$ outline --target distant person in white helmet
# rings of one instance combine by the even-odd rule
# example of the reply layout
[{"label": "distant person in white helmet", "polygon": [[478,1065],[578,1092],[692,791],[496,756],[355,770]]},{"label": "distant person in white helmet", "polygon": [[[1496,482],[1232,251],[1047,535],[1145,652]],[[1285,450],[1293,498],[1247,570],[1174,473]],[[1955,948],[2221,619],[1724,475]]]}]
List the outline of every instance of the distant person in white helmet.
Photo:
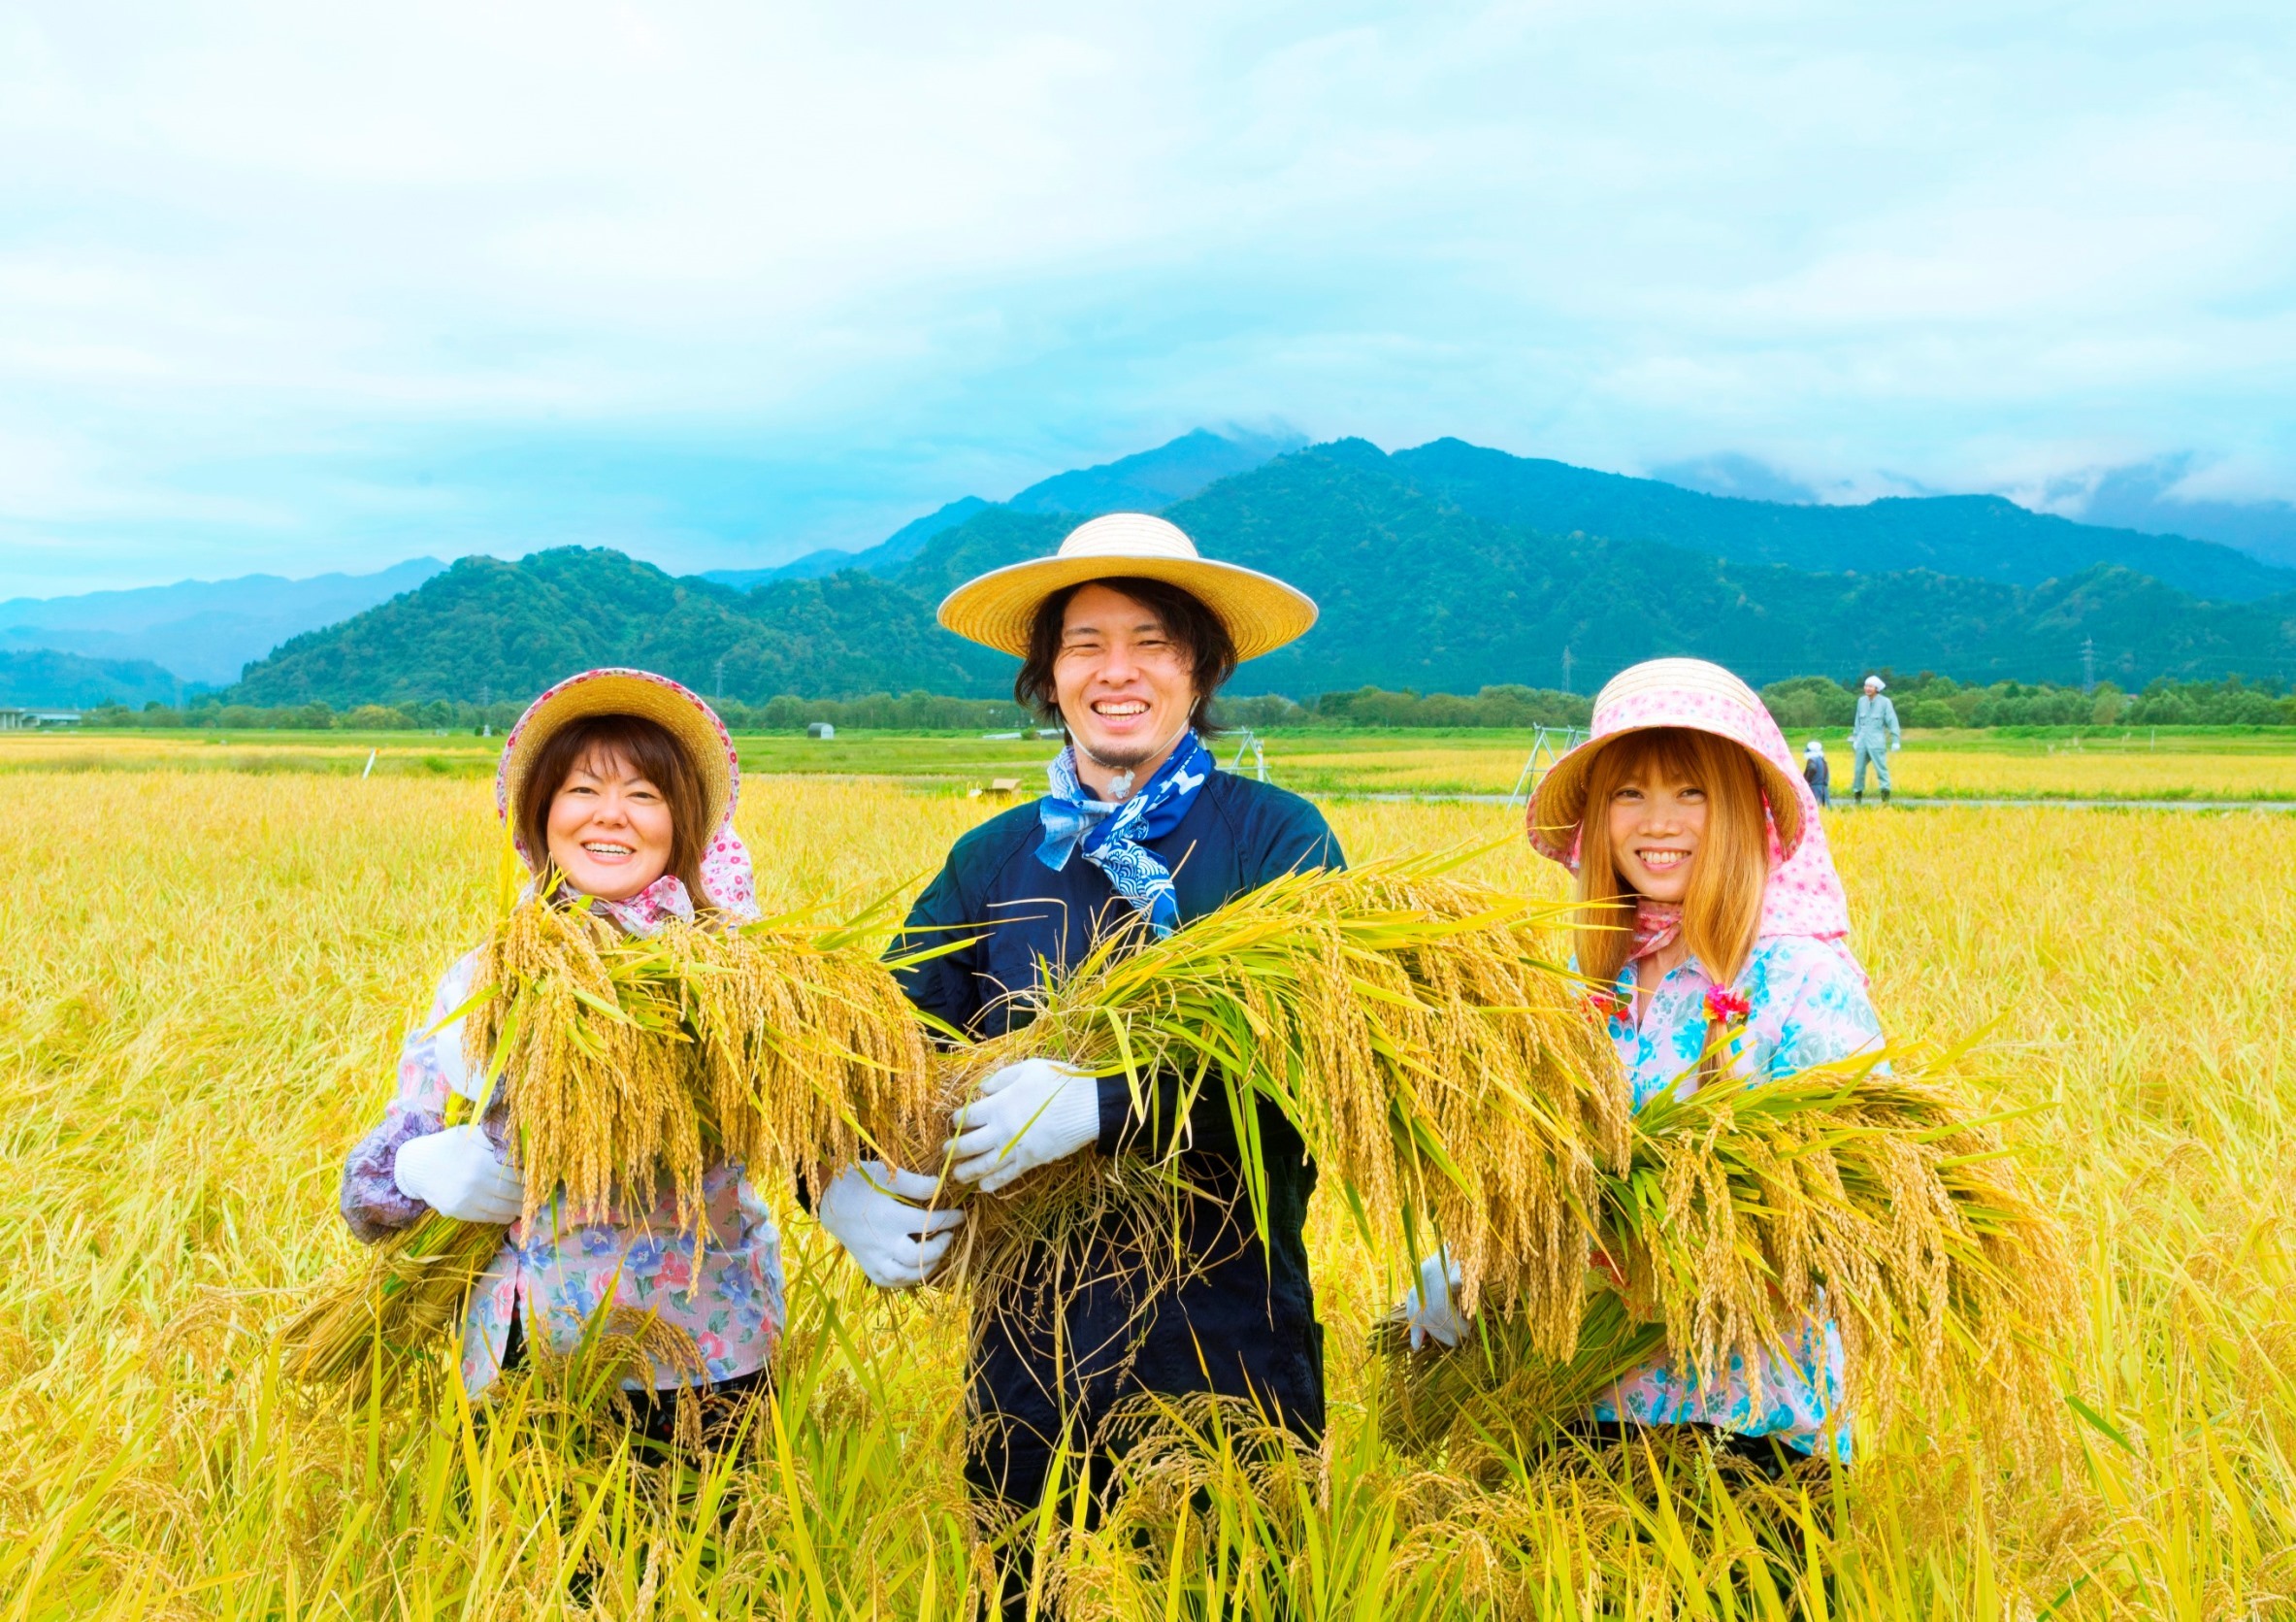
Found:
[{"label": "distant person in white helmet", "polygon": [[1820,808],[1830,807],[1830,768],[1820,740],[1811,738],[1806,745],[1802,776]]},{"label": "distant person in white helmet", "polygon": [[1886,682],[1877,675],[1868,675],[1856,704],[1852,732],[1853,802],[1862,806],[1868,761],[1875,768],[1881,798],[1886,805],[1892,795],[1888,751],[1902,747],[1902,730],[1892,703],[1885,694]]}]

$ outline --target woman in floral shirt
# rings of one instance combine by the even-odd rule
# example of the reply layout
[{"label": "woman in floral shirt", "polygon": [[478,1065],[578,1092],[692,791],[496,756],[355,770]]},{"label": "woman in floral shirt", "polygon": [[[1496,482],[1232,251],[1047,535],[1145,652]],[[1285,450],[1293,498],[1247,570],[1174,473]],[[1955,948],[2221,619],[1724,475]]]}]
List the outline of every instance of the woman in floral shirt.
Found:
[{"label": "woman in floral shirt", "polygon": [[[1812,794],[1795,770],[1785,739],[1754,692],[1726,671],[1699,660],[1664,659],[1634,666],[1612,680],[1595,700],[1590,740],[1556,764],[1532,798],[1527,824],[1534,848],[1573,870],[1587,913],[1578,935],[1577,968],[1612,992],[1603,998],[1609,1032],[1640,1108],[1668,1088],[1685,1097],[1714,1074],[1771,1079],[1878,1049],[1883,1039],[1863,975],[1848,946],[1848,910]],[[1596,1403],[1589,1416],[1597,1430],[1658,1424],[1707,1426],[1757,1459],[1772,1457],[1770,1442],[1847,1463],[1851,1455],[1840,1337],[1831,1322],[1809,1322],[1793,1345],[1765,1353],[1756,1371],[1734,1363],[1721,1383],[1703,1387],[1663,1353],[1627,1375]],[[1406,1303],[1414,1338],[1457,1341],[1465,1326],[1447,1305],[1437,1257]]]},{"label": "woman in floral shirt", "polygon": [[[1652,660],[1621,674],[1597,697],[1590,739],[1542,781],[1527,818],[1534,846],[1576,871],[1580,898],[1599,908],[1579,930],[1580,971],[1615,987],[1607,1024],[1639,1108],[1666,1088],[1685,1095],[1714,1072],[1771,1079],[1879,1048],[1882,1035],[1862,973],[1847,947],[1848,912],[1815,803],[1776,724],[1752,690],[1724,670],[1699,660]],[[1843,1347],[1832,1323],[1809,1323],[1794,1346],[1766,1353],[1757,1372],[1734,1365],[1721,1384],[1704,1388],[1663,1355],[1626,1376],[1593,1407],[1596,1421],[1699,1425],[1849,1461],[1850,1428],[1839,1408]]]},{"label": "woman in floral shirt", "polygon": [[[699,1246],[667,1189],[600,1209],[569,1209],[562,1193],[544,1205],[532,1226],[518,1222],[524,1184],[505,1149],[505,1117],[499,1102],[475,1125],[443,1126],[450,1094],[479,1102],[486,1077],[466,1061],[461,1018],[443,1024],[469,998],[476,952],[452,965],[401,1055],[397,1092],[378,1126],[350,1153],[342,1189],[342,1211],[355,1236],[370,1243],[436,1209],[463,1220],[509,1224],[504,1247],[474,1287],[464,1326],[461,1366],[467,1389],[480,1394],[534,1342],[568,1353],[602,1308],[627,1308],[616,1327],[643,1319],[691,1340],[685,1355],[656,1360],[649,1380],[626,1379],[645,1432],[667,1442],[675,1407],[655,1394],[697,1382],[705,1388],[705,1411],[720,1417],[768,1377],[786,1313],[778,1231],[738,1164],[709,1166],[702,1182],[706,1215]],[[571,679],[538,697],[507,740],[497,778],[497,808],[535,878],[552,877],[634,935],[647,935],[671,918],[754,919],[758,914],[747,855],[733,828],[739,769],[724,725],[700,698],[669,679],[639,671],[598,670]]]}]

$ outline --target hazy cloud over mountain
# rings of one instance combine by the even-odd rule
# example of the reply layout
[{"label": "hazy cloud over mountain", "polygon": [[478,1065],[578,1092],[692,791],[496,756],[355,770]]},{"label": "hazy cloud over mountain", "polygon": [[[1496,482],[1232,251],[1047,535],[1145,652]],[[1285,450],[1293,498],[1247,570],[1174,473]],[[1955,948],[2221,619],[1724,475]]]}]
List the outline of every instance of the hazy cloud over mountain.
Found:
[{"label": "hazy cloud over mountain", "polygon": [[2286,501],[2236,502],[2211,498],[2209,470],[2195,467],[2196,457],[2186,453],[2104,471],[2092,480],[2060,480],[2053,490],[2051,506],[2096,523],[2189,536],[2236,546],[2269,562],[2296,569],[2296,506]]},{"label": "hazy cloud over mountain", "polygon": [[1758,460],[1736,452],[1726,452],[1656,466],[1649,471],[1652,478],[1711,495],[1788,503],[1813,503],[1821,499],[1816,489]]},{"label": "hazy cloud over mountain", "polygon": [[2181,6],[1702,4],[1119,6],[630,7],[603,0],[343,9],[246,0],[200,8],[28,0],[0,34],[0,537],[19,594],[241,574],[372,570],[410,556],[607,543],[682,569],[771,566],[822,546],[865,547],[965,491],[993,495],[1231,419],[1412,446],[1444,434],[1589,466],[1642,472],[1731,450],[1833,500],[1901,488],[2038,493],[2069,476],[2192,450],[2224,506],[2296,498],[2296,423],[2284,406],[2296,350],[2296,9],[2208,0]]}]

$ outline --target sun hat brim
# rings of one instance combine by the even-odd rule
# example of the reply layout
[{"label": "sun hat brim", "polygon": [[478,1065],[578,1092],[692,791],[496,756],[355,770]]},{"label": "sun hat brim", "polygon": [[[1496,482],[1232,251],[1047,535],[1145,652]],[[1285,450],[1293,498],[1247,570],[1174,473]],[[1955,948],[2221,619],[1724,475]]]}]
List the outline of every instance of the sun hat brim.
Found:
[{"label": "sun hat brim", "polygon": [[1549,854],[1566,853],[1575,845],[1586,812],[1588,791],[1593,765],[1602,751],[1624,740],[1648,732],[1672,729],[1701,731],[1738,748],[1755,766],[1782,853],[1790,856],[1802,837],[1802,812],[1798,793],[1799,779],[1743,742],[1705,728],[1685,726],[1682,721],[1665,721],[1605,733],[1571,749],[1543,776],[1529,802],[1526,819],[1531,842]]},{"label": "sun hat brim", "polygon": [[[549,688],[529,707],[507,739],[497,778],[497,807],[506,821],[511,820],[536,760],[548,740],[572,721],[618,713],[637,716],[661,725],[683,749],[702,786],[705,824],[696,837],[703,846],[728,822],[738,800],[738,766],[729,734],[715,712],[696,694],[666,677],[634,669],[607,668],[582,673]],[[520,849],[531,865],[534,854]]]},{"label": "sun hat brim", "polygon": [[1117,578],[1144,578],[1175,584],[1198,598],[1226,626],[1240,661],[1263,655],[1304,635],[1317,622],[1318,607],[1305,594],[1274,578],[1244,567],[1202,558],[1099,553],[1031,560],[995,570],[958,587],[940,603],[936,616],[942,627],[976,643],[1025,658],[1035,614],[1047,597],[1069,586]]}]

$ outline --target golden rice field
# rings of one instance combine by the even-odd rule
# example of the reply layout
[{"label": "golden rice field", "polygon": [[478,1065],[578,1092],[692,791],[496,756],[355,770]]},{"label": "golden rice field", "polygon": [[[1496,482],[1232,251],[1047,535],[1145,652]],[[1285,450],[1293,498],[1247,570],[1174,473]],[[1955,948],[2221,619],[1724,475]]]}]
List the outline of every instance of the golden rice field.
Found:
[{"label": "golden rice field", "polygon": [[[381,1106],[399,1035],[444,961],[481,929],[494,852],[485,785],[464,778],[18,770],[0,776],[9,867],[0,916],[0,1618],[963,1616],[979,1612],[957,1472],[961,1344],[950,1301],[877,1297],[799,1214],[788,1214],[793,1322],[776,1407],[750,1452],[704,1480],[667,1481],[568,1439],[571,1422],[538,1384],[476,1424],[453,1396],[346,1412],[282,1384],[268,1332],[351,1246],[333,1211],[340,1156]],[[1832,822],[1883,1016],[1900,1041],[1985,1040],[1974,1070],[2005,1108],[2083,1257],[2091,1340],[2067,1351],[2069,1457],[2043,1481],[2006,1482],[1971,1465],[1965,1424],[1950,1411],[1867,1444],[1799,1594],[1829,1617],[2272,1617],[2296,1614],[2296,998],[2285,965],[2296,923],[2296,817],[1971,808]],[[1738,1583],[1756,1518],[1688,1459],[1634,1491],[1589,1473],[1480,1483],[1406,1464],[1376,1440],[1359,1333],[1401,1286],[1325,1208],[1312,1234],[1331,1357],[1333,1430],[1322,1460],[1246,1474],[1236,1456],[1180,1448],[1133,1519],[1070,1540],[1059,1561],[1072,1616],[1768,1616],[1788,1614],[1777,1587]],[[742,816],[769,904],[849,899],[921,879],[984,805],[889,784],[757,778]],[[1504,834],[1499,807],[1353,803],[1332,811],[1352,854]],[[1484,865],[1512,883],[1554,882],[1513,845]],[[1175,1558],[1172,1525],[1197,1483],[1208,1487]]]},{"label": "golden rice field", "polygon": [[[2146,748],[2142,737],[2117,746],[2085,740],[2080,746],[2028,745],[2020,748],[1926,745],[1919,739],[1891,758],[1895,792],[1909,795],[1951,798],[2033,797],[2054,799],[2296,800],[2296,752],[2231,752],[2220,744],[2210,751]],[[1846,747],[1834,753],[1837,789],[1846,792],[1853,774]],[[1868,778],[1869,794],[1878,786]]]},{"label": "golden rice field", "polygon": [[[2008,737],[1984,732],[1917,733],[1892,760],[1896,792],[1919,797],[2296,801],[2296,729],[2195,731],[2162,733],[2139,730],[2063,738]],[[159,732],[0,734],[0,774],[23,770],[162,770],[362,774],[383,777],[482,777],[491,773],[500,741],[465,733]],[[1268,732],[1261,741],[1272,780],[1311,795],[1372,793],[1507,795],[1521,784],[1534,745],[1530,732],[1497,730]],[[946,734],[846,732],[828,742],[788,735],[744,735],[738,740],[746,772],[883,778],[962,789],[1012,778],[1035,789],[1056,745],[1042,740]],[[1827,734],[1838,788],[1848,789],[1851,752],[1839,735]],[[1223,764],[1235,761],[1243,739],[1232,736],[1216,745]]]},{"label": "golden rice field", "polygon": [[[1982,734],[1915,735],[1891,760],[1894,792],[1917,797],[2047,799],[2296,801],[2296,733],[2286,738],[2185,736],[2149,740],[2142,732],[2126,739],[2066,741],[2000,740]],[[1426,741],[1393,733],[1354,735],[1335,743],[1310,734],[1272,739],[1267,745],[1267,761],[1275,779],[1310,793],[1510,794],[1523,782],[1532,745],[1511,733],[1485,738],[1462,732]],[[1835,791],[1846,798],[1853,776],[1850,748],[1839,737],[1827,736]]]}]

